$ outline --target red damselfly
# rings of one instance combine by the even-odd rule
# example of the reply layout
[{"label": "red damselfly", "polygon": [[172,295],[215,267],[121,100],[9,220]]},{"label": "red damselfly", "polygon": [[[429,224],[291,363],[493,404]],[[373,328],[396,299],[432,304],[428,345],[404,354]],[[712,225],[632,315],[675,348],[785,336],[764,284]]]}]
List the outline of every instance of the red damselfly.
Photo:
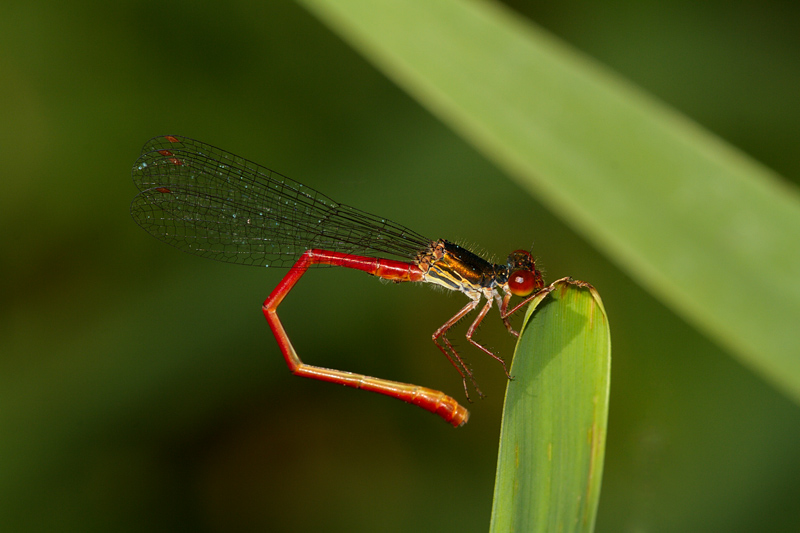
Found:
[{"label": "red damselfly", "polygon": [[[426,282],[466,294],[470,302],[432,334],[434,342],[460,374],[469,399],[468,380],[481,396],[471,371],[447,338],[448,329],[479,306],[480,310],[465,334],[470,343],[501,363],[508,377],[506,362],[471,337],[495,301],[507,330],[516,336],[508,317],[530,301],[545,285],[529,251],[512,251],[505,264],[494,264],[447,240],[431,240],[394,222],[336,202],[313,189],[231,153],[188,138],[172,135],[155,137],[146,143],[131,172],[140,192],[130,205],[134,220],[153,236],[186,252],[221,261],[255,266],[286,267],[290,270],[263,303],[263,311],[289,367],[293,374],[384,394],[420,406],[458,427],[468,421],[468,411],[452,398],[434,389],[304,364],[291,343],[277,315],[277,307],[309,267],[321,264],[355,269],[394,282]],[[520,303],[509,309],[511,296],[526,298]]]}]

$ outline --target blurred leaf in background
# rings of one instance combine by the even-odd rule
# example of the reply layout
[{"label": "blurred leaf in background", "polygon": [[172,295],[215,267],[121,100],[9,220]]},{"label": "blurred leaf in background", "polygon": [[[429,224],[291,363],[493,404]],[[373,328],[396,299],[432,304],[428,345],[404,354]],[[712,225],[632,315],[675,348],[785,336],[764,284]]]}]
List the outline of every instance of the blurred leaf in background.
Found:
[{"label": "blurred leaf in background", "polygon": [[[253,159],[342,201],[397,221],[433,238],[448,238],[500,257],[532,243],[551,280],[569,274],[598,286],[615,329],[615,360],[606,464],[597,530],[706,531],[790,530],[797,527],[796,501],[800,498],[800,418],[797,407],[664,307],[371,66],[303,9],[291,2],[76,2],[60,5],[36,0],[0,6],[0,144],[5,188],[0,196],[0,435],[0,520],[8,530],[333,531],[486,531],[489,522],[504,376],[479,354],[464,349],[488,398],[472,406],[471,422],[461,432],[398,402],[290,377],[259,309],[281,273],[214,263],[179,253],[147,236],[129,218],[130,168],[145,140],[163,132],[189,135]],[[783,3],[515,3],[519,20],[531,19],[689,116],[790,180],[798,181],[796,88],[799,75],[797,7]],[[307,361],[430,386],[457,394],[461,383],[428,337],[463,301],[415,286],[386,286],[358,273],[323,268],[294,289],[281,318]],[[514,345],[496,318],[479,331],[482,342],[505,355]],[[757,272],[732,291],[758,282]]]}]

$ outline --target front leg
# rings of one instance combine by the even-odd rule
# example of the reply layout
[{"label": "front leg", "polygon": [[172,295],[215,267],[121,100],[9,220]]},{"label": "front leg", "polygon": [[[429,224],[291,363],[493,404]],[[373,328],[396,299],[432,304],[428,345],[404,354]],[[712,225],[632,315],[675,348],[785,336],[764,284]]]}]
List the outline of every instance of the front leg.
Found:
[{"label": "front leg", "polygon": [[512,295],[510,292],[506,292],[502,300],[500,307],[500,313],[504,324],[509,332],[519,338],[519,333],[513,329],[509,321],[509,317],[528,304],[535,298],[543,294],[550,293],[553,289],[553,285],[542,288],[526,298],[512,309],[508,311],[508,305]]}]

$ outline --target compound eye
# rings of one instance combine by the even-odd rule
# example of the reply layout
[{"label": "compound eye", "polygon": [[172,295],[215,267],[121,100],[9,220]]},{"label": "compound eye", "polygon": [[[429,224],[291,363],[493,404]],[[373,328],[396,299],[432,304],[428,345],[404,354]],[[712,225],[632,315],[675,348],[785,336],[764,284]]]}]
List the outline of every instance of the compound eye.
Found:
[{"label": "compound eye", "polygon": [[526,270],[516,270],[510,276],[508,282],[509,289],[513,295],[524,297],[530,295],[536,289],[536,279],[534,273]]}]

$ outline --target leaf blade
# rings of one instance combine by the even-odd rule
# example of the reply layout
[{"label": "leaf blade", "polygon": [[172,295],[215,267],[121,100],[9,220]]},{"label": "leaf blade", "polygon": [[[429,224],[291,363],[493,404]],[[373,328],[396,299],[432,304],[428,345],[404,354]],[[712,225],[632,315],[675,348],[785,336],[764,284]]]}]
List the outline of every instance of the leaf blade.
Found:
[{"label": "leaf blade", "polygon": [[493,531],[593,531],[599,501],[607,427],[611,353],[608,321],[599,296],[592,287],[565,278],[551,285],[552,292],[531,304],[511,369],[516,379],[509,383],[504,407],[491,527]]}]

